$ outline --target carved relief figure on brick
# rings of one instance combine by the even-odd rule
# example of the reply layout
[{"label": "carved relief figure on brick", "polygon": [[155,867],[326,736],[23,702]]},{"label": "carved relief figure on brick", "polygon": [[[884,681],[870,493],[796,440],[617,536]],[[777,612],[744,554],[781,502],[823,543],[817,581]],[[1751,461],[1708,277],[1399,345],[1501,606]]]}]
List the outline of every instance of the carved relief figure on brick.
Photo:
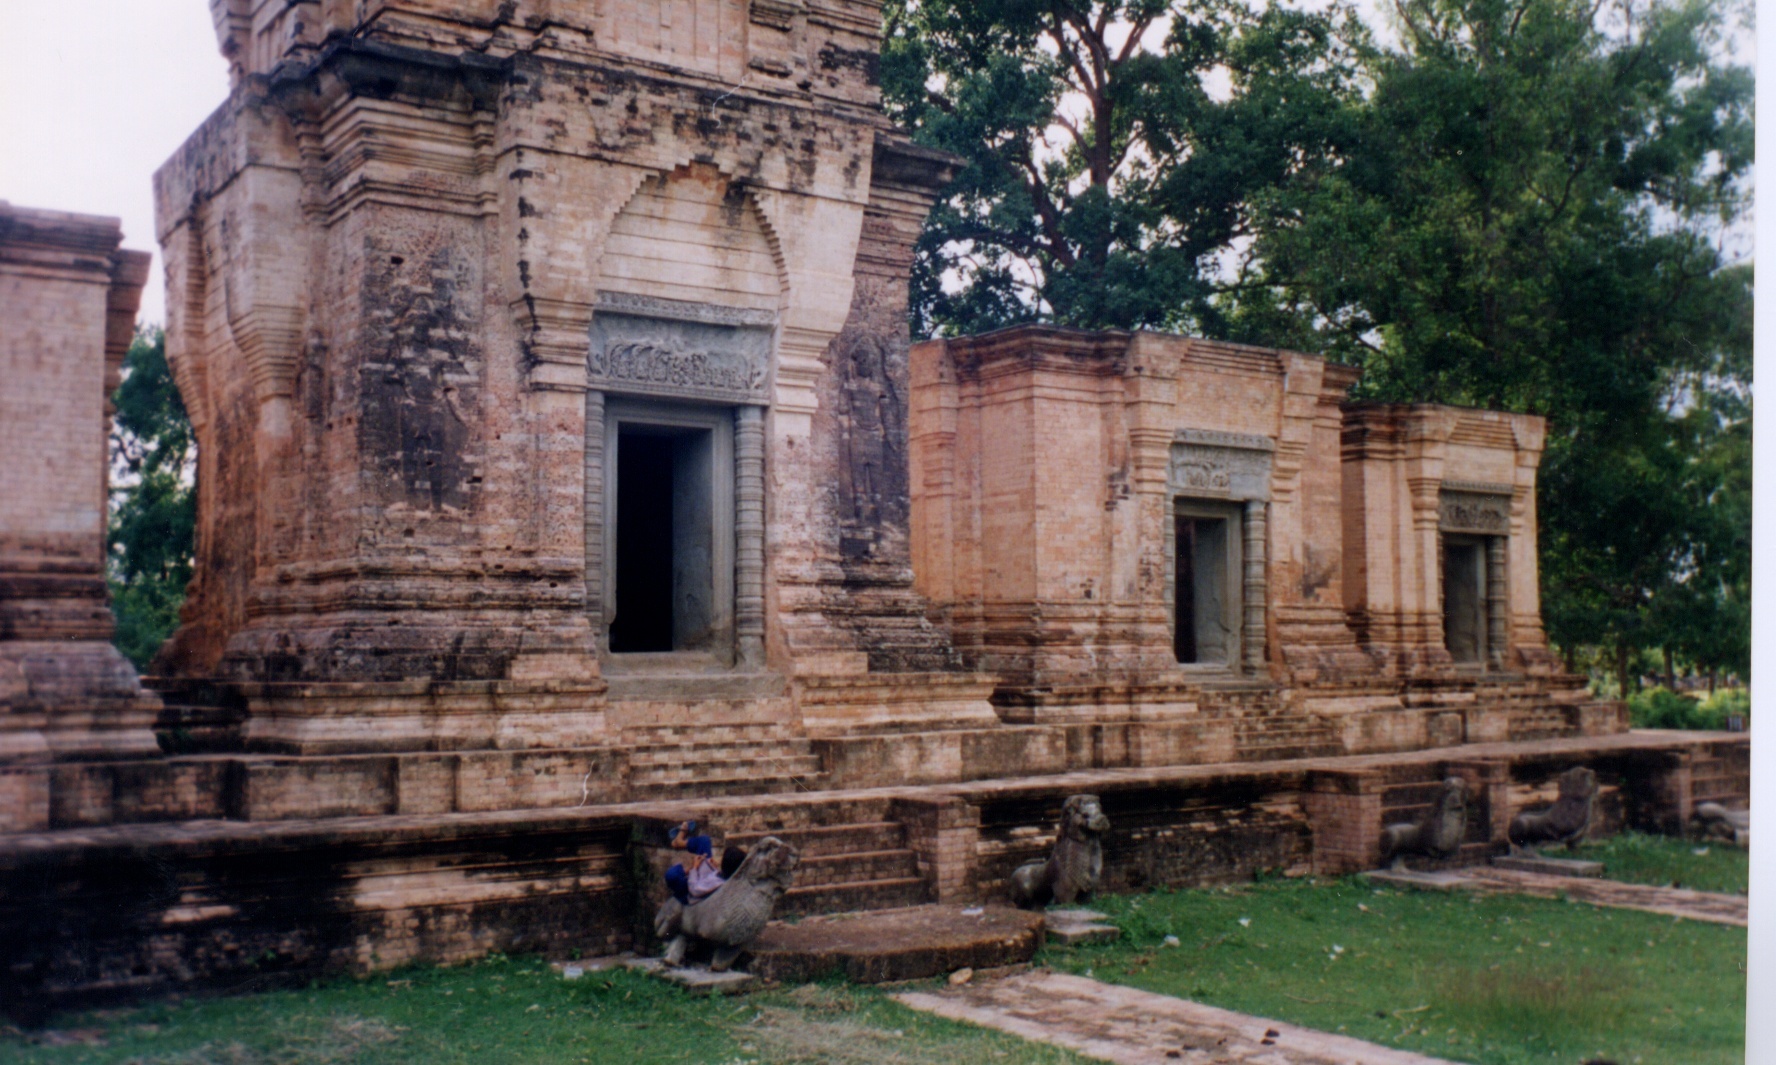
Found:
[{"label": "carved relief figure on brick", "polygon": [[1384,827],[1380,839],[1381,863],[1396,870],[1404,870],[1407,856],[1420,856],[1439,859],[1453,857],[1458,851],[1466,835],[1468,788],[1464,778],[1450,775],[1442,781],[1432,803],[1417,821],[1391,824]]},{"label": "carved relief figure on brick", "polygon": [[1009,879],[1010,900],[1021,909],[1041,909],[1053,903],[1068,905],[1089,900],[1097,891],[1103,867],[1102,837],[1110,828],[1110,822],[1103,812],[1099,797],[1090,793],[1069,796],[1063,805],[1054,848],[1047,860],[1026,862],[1013,871]]},{"label": "carved relief figure on brick", "polygon": [[1598,791],[1598,782],[1596,772],[1587,766],[1575,766],[1560,774],[1557,799],[1549,808],[1536,812],[1525,812],[1513,818],[1509,827],[1509,842],[1512,853],[1519,853],[1538,844],[1564,844],[1570,851],[1584,840],[1593,820]]}]

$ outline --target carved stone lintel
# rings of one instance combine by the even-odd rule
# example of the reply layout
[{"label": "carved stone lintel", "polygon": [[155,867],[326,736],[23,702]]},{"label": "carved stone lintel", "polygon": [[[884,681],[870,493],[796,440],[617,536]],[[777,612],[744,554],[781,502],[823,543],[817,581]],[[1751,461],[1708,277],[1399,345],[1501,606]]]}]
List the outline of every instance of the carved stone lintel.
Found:
[{"label": "carved stone lintel", "polygon": [[763,403],[770,384],[771,329],[756,325],[658,317],[641,313],[621,313],[601,309],[594,318],[587,374],[592,387],[627,394],[740,403]]},{"label": "carved stone lintel", "polygon": [[1444,491],[1510,497],[1514,492],[1514,486],[1504,483],[1469,481],[1450,479],[1442,479],[1439,484]]},{"label": "carved stone lintel", "polygon": [[1442,531],[1497,536],[1509,535],[1510,530],[1510,496],[1466,491],[1451,491],[1446,486],[1439,496],[1439,526]]},{"label": "carved stone lintel", "polygon": [[1174,436],[1168,480],[1172,491],[1192,496],[1243,501],[1269,499],[1274,444],[1267,438],[1238,434],[1183,430]]},{"label": "carved stone lintel", "polygon": [[1174,433],[1173,440],[1174,444],[1182,444],[1250,451],[1274,452],[1277,448],[1273,439],[1261,435],[1188,428],[1182,428]]},{"label": "carved stone lintel", "polygon": [[774,311],[680,300],[618,292],[607,291],[599,294],[595,306],[597,313],[659,319],[667,321],[690,322],[719,326],[771,328],[776,324],[777,315]]}]

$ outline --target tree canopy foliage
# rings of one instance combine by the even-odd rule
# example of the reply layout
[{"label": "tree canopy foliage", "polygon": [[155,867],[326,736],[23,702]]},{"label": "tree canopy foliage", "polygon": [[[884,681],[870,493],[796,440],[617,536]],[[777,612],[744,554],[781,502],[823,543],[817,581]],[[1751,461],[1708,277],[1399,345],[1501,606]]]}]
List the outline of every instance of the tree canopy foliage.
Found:
[{"label": "tree canopy foliage", "polygon": [[1346,10],[1315,14],[1211,0],[902,0],[890,6],[884,90],[922,141],[960,153],[968,163],[924,234],[914,328],[969,332],[1034,318],[1092,327],[1158,326],[1315,351],[1365,367],[1362,396],[1533,411],[1551,419],[1540,496],[1546,621],[1557,644],[1607,646],[1620,664],[1637,648],[1667,648],[1704,668],[1748,669],[1751,270],[1723,253],[1723,237],[1746,213],[1753,151],[1751,72],[1721,59],[1735,13],[1706,0],[1396,0],[1389,44],[1381,44]]},{"label": "tree canopy foliage", "polygon": [[113,398],[116,411],[110,441],[114,485],[108,537],[110,551],[108,576],[117,623],[115,643],[140,668],[144,668],[175,627],[192,570],[196,506],[192,475],[194,448],[189,420],[166,361],[164,334],[156,327],[138,332],[125,358],[123,379]]},{"label": "tree canopy foliage", "polygon": [[1238,0],[1112,0],[1096,3],[1026,0],[889,0],[883,60],[884,93],[891,113],[927,143],[962,155],[967,164],[931,218],[915,272],[915,329],[972,332],[1014,321],[1044,319],[1089,328],[1183,327],[1215,313],[1214,259],[1254,232],[1252,206],[1261,191],[1298,180],[1348,136],[1346,100],[1354,92],[1350,40],[1362,41],[1362,25],[1347,13],[1313,14],[1274,5],[1255,9]]}]

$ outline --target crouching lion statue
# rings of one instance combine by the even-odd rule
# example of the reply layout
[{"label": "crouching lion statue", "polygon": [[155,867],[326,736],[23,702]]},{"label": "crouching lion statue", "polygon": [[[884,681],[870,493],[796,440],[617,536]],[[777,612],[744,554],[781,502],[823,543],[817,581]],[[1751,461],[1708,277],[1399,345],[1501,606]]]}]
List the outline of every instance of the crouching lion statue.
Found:
[{"label": "crouching lion statue", "polygon": [[1572,850],[1583,839],[1592,821],[1598,787],[1596,773],[1589,768],[1578,766],[1569,769],[1559,776],[1557,801],[1545,811],[1520,814],[1513,818],[1508,829],[1508,838],[1513,854],[1537,843],[1562,843]]},{"label": "crouching lion statue", "polygon": [[1467,785],[1462,778],[1451,776],[1443,780],[1436,798],[1431,806],[1417,822],[1391,824],[1384,827],[1380,839],[1381,861],[1396,870],[1404,870],[1404,858],[1410,854],[1442,858],[1451,856],[1457,852],[1465,835],[1467,804]]},{"label": "crouching lion statue", "polygon": [[1014,870],[1009,879],[1010,899],[1018,908],[1029,910],[1043,909],[1053,901],[1064,905],[1089,899],[1097,889],[1103,865],[1101,837],[1110,827],[1097,795],[1081,794],[1069,797],[1063,805],[1055,846],[1049,858],[1025,863]]},{"label": "crouching lion statue", "polygon": [[711,895],[688,906],[669,896],[655,916],[655,934],[669,943],[664,960],[671,966],[682,966],[691,938],[707,941],[716,947],[710,969],[719,973],[729,969],[742,952],[764,929],[779,898],[789,889],[800,856],[794,847],[772,835],[760,840],[731,878]]},{"label": "crouching lion statue", "polygon": [[1736,811],[1714,802],[1704,802],[1696,805],[1692,816],[1703,839],[1715,838],[1726,839],[1739,846],[1749,846],[1750,816],[1749,811]]}]

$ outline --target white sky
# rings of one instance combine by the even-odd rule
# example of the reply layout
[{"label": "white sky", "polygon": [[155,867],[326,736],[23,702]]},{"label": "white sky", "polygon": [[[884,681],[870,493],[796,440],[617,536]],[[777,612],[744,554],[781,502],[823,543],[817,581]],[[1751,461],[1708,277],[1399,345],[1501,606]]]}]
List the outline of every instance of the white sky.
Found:
[{"label": "white sky", "polygon": [[206,0],[0,0],[0,197],[16,205],[120,217],[127,247],[157,252],[155,266],[143,295],[142,320],[164,323],[164,287],[154,230],[151,175],[227,96],[227,68],[219,54]]}]

